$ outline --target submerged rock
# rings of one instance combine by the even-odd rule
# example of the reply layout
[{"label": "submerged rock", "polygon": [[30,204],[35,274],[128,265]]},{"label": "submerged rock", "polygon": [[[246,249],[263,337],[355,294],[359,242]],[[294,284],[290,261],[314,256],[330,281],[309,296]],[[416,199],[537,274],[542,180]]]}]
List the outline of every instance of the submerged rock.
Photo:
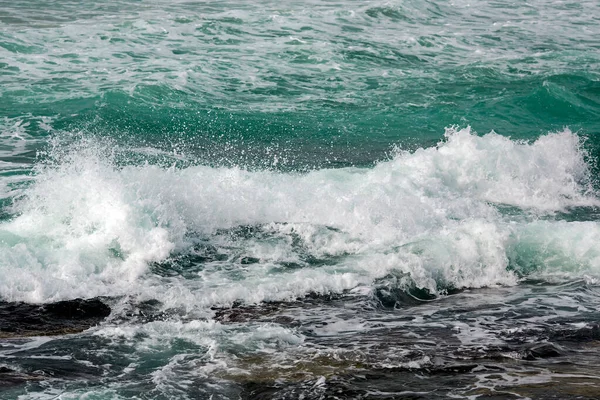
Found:
[{"label": "submerged rock", "polygon": [[30,336],[40,336],[57,335],[81,332],[97,324],[109,316],[111,311],[110,307],[95,297],[94,299],[77,299],[45,304],[31,304],[19,302],[6,302],[0,303],[0,338],[8,338]]}]

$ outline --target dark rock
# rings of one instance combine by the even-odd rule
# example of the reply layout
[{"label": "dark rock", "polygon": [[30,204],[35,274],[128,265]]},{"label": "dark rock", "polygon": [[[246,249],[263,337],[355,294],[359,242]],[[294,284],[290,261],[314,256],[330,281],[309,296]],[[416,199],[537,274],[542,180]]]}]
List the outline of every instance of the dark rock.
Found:
[{"label": "dark rock", "polygon": [[229,308],[212,308],[215,312],[214,320],[224,323],[235,323],[251,321],[272,314],[281,308],[279,303],[263,303],[259,305],[243,305],[236,302]]},{"label": "dark rock", "polygon": [[563,355],[561,351],[558,347],[551,343],[541,343],[543,344],[538,344],[531,347],[526,350],[525,354],[524,359],[529,360],[542,359],[556,357]]},{"label": "dark rock", "polygon": [[77,299],[45,304],[31,304],[19,302],[10,302],[0,303],[0,338],[31,336],[40,336],[57,335],[80,332],[97,324],[110,315],[111,309],[101,301],[96,299]]}]

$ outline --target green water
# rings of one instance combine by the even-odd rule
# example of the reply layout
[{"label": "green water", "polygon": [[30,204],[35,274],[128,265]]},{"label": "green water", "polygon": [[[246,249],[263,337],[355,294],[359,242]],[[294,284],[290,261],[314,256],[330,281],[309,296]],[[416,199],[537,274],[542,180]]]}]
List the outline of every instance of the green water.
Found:
[{"label": "green water", "polygon": [[566,127],[596,139],[600,125],[598,69],[597,10],[596,2],[560,3],[539,0],[520,5],[506,2],[477,3],[459,2],[349,2],[269,2],[222,4],[195,2],[83,4],[68,2],[23,2],[2,7],[2,100],[0,108],[6,130],[19,121],[30,124],[25,131],[33,139],[49,137],[48,131],[38,124],[42,117],[51,118],[53,131],[78,131],[112,137],[131,145],[146,145],[170,150],[182,147],[206,163],[220,161],[241,164],[256,164],[267,146],[285,155],[289,168],[365,165],[384,158],[392,145],[413,148],[435,144],[449,125],[468,126],[482,134],[492,131],[518,139],[529,139]]}]

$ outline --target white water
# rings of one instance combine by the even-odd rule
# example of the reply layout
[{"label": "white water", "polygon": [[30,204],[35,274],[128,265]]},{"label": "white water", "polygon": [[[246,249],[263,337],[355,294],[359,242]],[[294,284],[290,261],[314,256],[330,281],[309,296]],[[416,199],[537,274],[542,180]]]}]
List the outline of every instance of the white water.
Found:
[{"label": "white water", "polygon": [[[600,202],[589,186],[589,171],[579,137],[568,130],[543,136],[533,143],[520,143],[492,133],[480,137],[467,130],[448,130],[445,141],[435,147],[401,154],[370,169],[351,168],[296,174],[198,166],[183,169],[142,166],[117,167],[99,144],[79,143],[52,165],[40,166],[34,183],[14,205],[15,218],[0,225],[0,296],[5,299],[39,302],[78,297],[130,294],[144,298],[157,298],[169,306],[202,307],[241,301],[288,300],[314,292],[369,291],[374,280],[390,273],[410,275],[410,283],[437,293],[449,288],[513,285],[519,280],[508,265],[526,275],[532,271],[543,278],[573,278],[600,275],[600,255],[594,244],[600,240],[600,226],[595,222],[569,222],[538,219],[573,206],[600,207]],[[194,279],[160,277],[149,272],[149,263],[164,261],[173,255],[188,254],[198,241],[215,249],[223,256],[207,261]],[[249,236],[235,236],[226,230],[242,225],[256,227]],[[512,206],[520,211],[504,216],[496,207]],[[242,265],[241,260],[250,257],[256,262]],[[315,258],[325,263],[310,264]]]}]

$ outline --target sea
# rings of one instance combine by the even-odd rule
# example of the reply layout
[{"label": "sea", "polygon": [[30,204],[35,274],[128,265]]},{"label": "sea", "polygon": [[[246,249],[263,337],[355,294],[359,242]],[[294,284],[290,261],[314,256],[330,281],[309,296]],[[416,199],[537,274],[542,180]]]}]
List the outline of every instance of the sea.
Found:
[{"label": "sea", "polygon": [[596,0],[221,0],[0,0],[0,398],[5,399],[599,399],[600,391],[600,2]]}]

